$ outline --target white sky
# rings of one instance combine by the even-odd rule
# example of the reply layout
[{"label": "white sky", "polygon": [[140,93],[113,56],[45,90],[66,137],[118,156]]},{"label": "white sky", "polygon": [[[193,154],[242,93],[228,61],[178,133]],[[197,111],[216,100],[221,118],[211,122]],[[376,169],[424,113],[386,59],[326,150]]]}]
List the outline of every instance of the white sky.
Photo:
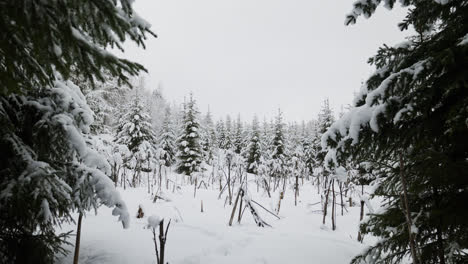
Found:
[{"label": "white sky", "polygon": [[140,15],[152,24],[152,30],[159,36],[148,40],[146,50],[139,49],[132,45],[126,45],[126,57],[143,64],[150,71],[147,80],[148,86],[156,88],[161,81],[165,97],[171,101],[182,102],[184,97],[192,90],[200,108],[204,113],[209,105],[215,118],[240,114],[246,122],[255,114],[272,118],[280,106],[287,121],[309,120],[316,117],[324,98],[328,97],[336,113],[341,106],[351,103],[354,94],[372,71],[366,60],[384,43],[392,45],[402,41],[407,33],[398,31],[397,24],[406,14],[400,7],[390,12],[381,6],[370,20],[360,18],[355,26],[344,26],[345,15],[350,11],[354,1],[336,0],[319,1],[303,0],[137,0],[134,7]]}]

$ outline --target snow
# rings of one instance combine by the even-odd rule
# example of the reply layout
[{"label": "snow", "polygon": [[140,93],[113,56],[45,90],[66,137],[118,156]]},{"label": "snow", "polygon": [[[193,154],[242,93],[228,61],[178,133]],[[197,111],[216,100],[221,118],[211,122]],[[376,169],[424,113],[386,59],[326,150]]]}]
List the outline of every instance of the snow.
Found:
[{"label": "snow", "polygon": [[151,228],[158,228],[159,225],[162,219],[159,216],[155,215],[151,215],[148,219],[148,227]]},{"label": "snow", "polygon": [[62,50],[60,46],[55,44],[54,43],[53,48],[54,54],[58,57],[60,57],[62,54]]},{"label": "snow", "polygon": [[[328,146],[328,140],[330,139],[336,142],[336,135],[340,135],[342,137],[338,143],[339,147],[341,142],[343,142],[349,139],[352,139],[351,144],[354,145],[358,143],[360,131],[362,127],[369,125],[374,132],[379,132],[379,125],[377,121],[379,115],[385,114],[387,103],[382,99],[391,85],[400,78],[403,74],[407,74],[411,75],[413,79],[417,78],[420,73],[424,70],[425,66],[428,62],[427,60],[422,60],[412,65],[397,72],[391,74],[383,80],[377,88],[369,91],[366,85],[362,87],[360,92],[355,99],[355,103],[360,100],[365,96],[365,104],[358,106],[352,108],[338,120],[331,125],[327,132],[322,135],[321,142],[321,148],[331,150]],[[386,69],[379,69],[375,74],[383,73]],[[397,119],[398,121],[401,116],[402,112]],[[337,159],[333,157],[335,161]],[[336,153],[331,154],[336,155]]]},{"label": "snow", "polygon": [[[364,245],[356,241],[359,219],[359,207],[347,207],[349,212],[342,216],[337,213],[337,231],[331,230],[329,217],[326,225],[322,226],[322,215],[313,211],[320,209],[320,205],[309,206],[321,200],[315,188],[307,181],[300,188],[300,195],[298,199],[298,206],[294,206],[294,195],[288,189],[282,202],[279,220],[254,204],[256,210],[261,218],[272,227],[258,227],[248,209],[245,210],[241,223],[237,223],[237,210],[232,227],[227,226],[233,208],[225,204],[224,197],[218,199],[219,191],[216,186],[198,189],[194,199],[193,192],[193,185],[179,186],[176,190],[170,187],[167,191],[163,186],[162,196],[167,197],[169,202],[159,199],[153,204],[151,195],[147,193],[147,187],[119,190],[131,213],[136,213],[141,204],[145,209],[145,215],[143,219],[132,218],[132,226],[128,229],[123,229],[109,215],[109,208],[102,207],[97,215],[89,214],[83,219],[80,256],[80,263],[155,263],[154,246],[151,232],[146,231],[148,227],[156,227],[162,219],[172,219],[171,226],[167,235],[166,254],[167,261],[172,264],[204,263],[270,263],[310,263],[333,264],[349,263],[352,258],[363,250],[374,239],[366,237]],[[270,199],[265,193],[257,191],[252,180],[248,193],[244,198],[244,202],[256,201],[269,210],[274,211],[279,193],[273,193]],[[72,263],[73,253],[60,257],[58,263]],[[169,178],[180,183],[184,176],[172,173]],[[63,224],[62,231],[75,230],[77,226],[70,224]],[[204,212],[199,212],[202,201]],[[74,236],[69,240],[74,244]]]},{"label": "snow", "polygon": [[41,214],[44,219],[44,222],[48,222],[51,221],[52,217],[52,215],[50,211],[49,204],[47,200],[48,199],[43,199],[41,203]]},{"label": "snow", "polygon": [[393,120],[393,123],[396,124],[400,121],[402,117],[405,113],[413,110],[413,108],[411,104],[407,105],[398,111]]},{"label": "snow", "polygon": [[465,45],[467,45],[468,43],[468,32],[462,39],[459,43],[458,45],[460,46]]},{"label": "snow", "polygon": [[338,181],[342,182],[346,182],[346,181],[348,178],[348,176],[345,168],[341,166],[337,168],[336,168],[335,172],[335,176]]},{"label": "snow", "polygon": [[451,0],[434,0],[435,2],[439,4],[444,5],[448,4]]}]

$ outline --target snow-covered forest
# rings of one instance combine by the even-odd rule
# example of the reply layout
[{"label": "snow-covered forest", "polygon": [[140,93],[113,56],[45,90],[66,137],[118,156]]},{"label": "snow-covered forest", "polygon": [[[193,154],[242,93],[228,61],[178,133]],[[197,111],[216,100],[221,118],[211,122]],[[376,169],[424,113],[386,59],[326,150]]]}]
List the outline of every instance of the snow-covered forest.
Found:
[{"label": "snow-covered forest", "polygon": [[318,114],[300,122],[287,120],[284,115],[288,108],[278,108],[272,118],[252,113],[253,119],[233,113],[220,117],[215,108],[200,104],[198,93],[187,93],[184,98],[168,99],[163,88],[147,83],[144,65],[114,56],[113,48],[125,53],[124,42],[132,42],[144,49],[147,39],[156,37],[149,23],[136,13],[130,0],[46,1],[4,1],[0,3],[0,155],[0,263],[7,263],[399,263],[468,263],[468,216],[465,203],[468,199],[468,24],[468,2],[463,0],[358,0],[349,14],[342,14],[346,25],[356,24],[358,19],[371,17],[381,4],[391,11],[397,3],[407,8],[407,15],[398,27],[415,32],[397,46],[383,45],[368,62],[375,68],[348,106],[335,110],[330,104],[331,98],[322,98]]}]

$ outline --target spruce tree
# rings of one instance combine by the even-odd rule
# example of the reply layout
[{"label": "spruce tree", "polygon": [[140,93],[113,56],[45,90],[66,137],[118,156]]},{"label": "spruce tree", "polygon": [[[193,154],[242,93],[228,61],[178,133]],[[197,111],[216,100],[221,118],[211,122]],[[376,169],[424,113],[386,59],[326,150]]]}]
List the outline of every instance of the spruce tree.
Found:
[{"label": "spruce tree", "polygon": [[167,107],[164,119],[162,125],[158,142],[159,153],[158,158],[165,162],[162,165],[169,167],[173,165],[176,159],[175,155],[176,153],[176,145],[175,147],[176,140],[173,125],[171,121],[171,116],[170,109],[171,108]]},{"label": "spruce tree", "polygon": [[122,50],[122,44],[127,38],[144,47],[146,33],[153,34],[149,29],[150,25],[138,16],[131,6],[133,1],[127,0],[112,1],[102,0],[79,3],[73,1],[61,2],[35,1],[5,1],[0,4],[0,32],[2,41],[0,45],[0,54],[4,54],[0,71],[0,94],[13,93],[48,86],[52,86],[57,72],[65,79],[69,79],[73,74],[84,77],[91,81],[95,78],[104,82],[104,76],[100,73],[106,70],[124,82],[128,82],[128,76],[137,74],[144,69],[142,65],[118,58],[105,49],[110,48],[118,48]]},{"label": "spruce tree", "polygon": [[241,154],[244,146],[243,129],[243,127],[240,116],[239,114],[236,120],[234,129],[233,134],[233,144],[234,152],[238,154]]},{"label": "spruce tree", "polygon": [[123,144],[127,146],[129,150],[135,153],[139,151],[140,147],[144,144],[150,144],[154,151],[154,146],[156,142],[156,137],[150,122],[150,117],[143,104],[142,99],[137,93],[129,103],[124,107],[125,111],[119,120],[119,123],[116,132],[115,141],[119,144]]},{"label": "spruce tree", "polygon": [[201,145],[203,153],[203,157],[204,161],[208,164],[211,164],[212,161],[214,156],[214,151],[215,147],[216,137],[215,131],[211,115],[211,112],[208,110],[203,120],[202,126],[201,141]]},{"label": "spruce tree", "polygon": [[308,131],[305,123],[303,122],[301,130],[302,130],[301,134],[301,143],[304,154],[303,157],[304,166],[306,167],[306,171],[308,175],[313,175],[313,171],[315,167],[315,154],[312,133]]},{"label": "spruce tree", "polygon": [[246,157],[247,168],[247,172],[255,174],[259,172],[257,170],[260,163],[261,153],[260,133],[259,128],[259,123],[257,117],[255,116],[252,122],[249,144],[247,146],[245,155]]},{"label": "spruce tree", "polygon": [[226,145],[226,132],[224,124],[225,123],[221,120],[219,120],[216,125],[217,144],[220,149],[225,149]]},{"label": "spruce tree", "polygon": [[133,188],[141,182],[141,172],[150,172],[156,165],[156,137],[150,122],[151,120],[147,110],[143,104],[141,96],[138,94],[138,90],[136,90],[136,94],[124,109],[126,109],[123,115],[119,120],[119,124],[116,131],[115,142],[118,144],[126,145],[132,154],[125,164],[127,167],[134,170],[134,175],[132,180]]},{"label": "spruce tree", "polygon": [[269,160],[271,171],[273,176],[277,178],[277,185],[279,185],[280,178],[284,178],[283,191],[284,191],[286,180],[288,166],[287,165],[287,158],[284,129],[284,126],[282,118],[282,114],[281,110],[278,110],[278,114],[275,119],[273,126],[272,137],[272,141],[271,145],[272,145],[271,151],[269,156],[270,160]]},{"label": "spruce tree", "polygon": [[275,120],[273,131],[272,148],[272,158],[275,159],[283,159],[286,154],[285,138],[284,131],[284,126],[282,118],[282,113],[279,109],[278,114],[278,115]]},{"label": "spruce tree", "polygon": [[199,113],[196,107],[196,103],[191,94],[188,102],[184,106],[184,117],[182,126],[182,130],[177,142],[178,148],[177,158],[178,162],[176,171],[180,173],[185,175],[194,176],[195,173],[200,171],[200,165],[202,161],[202,150],[200,144],[200,126],[198,121],[198,117]]},{"label": "spruce tree", "polygon": [[225,141],[222,148],[227,150],[233,148],[233,130],[232,121],[230,115],[228,115],[226,116],[225,125]]},{"label": "spruce tree", "polygon": [[272,130],[270,125],[264,117],[264,119],[262,123],[262,129],[260,137],[261,147],[262,145],[261,152],[265,155],[265,159],[268,154],[269,154],[271,149],[272,137],[271,132]]},{"label": "spruce tree", "polygon": [[124,82],[131,76],[144,69],[142,65],[118,58],[105,50],[111,47],[121,48],[121,43],[129,39],[143,46],[146,33],[150,33],[148,24],[134,12],[131,1],[123,0],[117,1],[98,0],[92,1],[2,1],[0,5],[0,124],[0,174],[3,178],[0,182],[0,263],[52,263],[56,253],[63,251],[62,244],[68,234],[57,234],[54,228],[62,223],[72,221],[72,212],[83,214],[104,204],[115,208],[113,214],[118,215],[127,228],[129,219],[125,204],[116,192],[110,179],[110,168],[108,163],[96,150],[89,139],[93,115],[80,88],[69,80],[74,76],[80,76],[92,82],[96,79],[105,81],[102,73],[106,72]]},{"label": "spruce tree", "polygon": [[318,119],[316,125],[316,132],[314,136],[313,142],[315,150],[315,155],[316,167],[320,169],[324,178],[330,173],[327,169],[327,165],[325,162],[325,157],[327,153],[327,149],[323,149],[321,143],[321,139],[323,134],[327,132],[328,128],[331,126],[334,121],[333,113],[329,105],[329,101],[327,97],[324,101],[318,116]]},{"label": "spruce tree", "polygon": [[[355,100],[354,107],[332,126],[322,139],[323,146],[329,148],[326,161],[332,164],[341,164],[350,157],[357,162],[369,162],[373,168],[373,173],[378,184],[373,194],[381,198],[385,209],[371,215],[361,226],[361,233],[380,237],[379,241],[354,259],[354,263],[370,262],[375,263],[400,263],[409,258],[415,263],[468,263],[468,216],[463,201],[468,200],[468,143],[466,139],[468,114],[468,6],[465,1],[421,1],[410,0],[401,2],[409,7],[407,16],[399,25],[400,29],[414,28],[418,33],[396,47],[384,46],[368,61],[378,69],[365,83]],[[360,15],[371,16],[381,1],[358,1],[346,19],[346,24],[353,24]],[[386,6],[391,9],[396,1],[385,1]]]}]

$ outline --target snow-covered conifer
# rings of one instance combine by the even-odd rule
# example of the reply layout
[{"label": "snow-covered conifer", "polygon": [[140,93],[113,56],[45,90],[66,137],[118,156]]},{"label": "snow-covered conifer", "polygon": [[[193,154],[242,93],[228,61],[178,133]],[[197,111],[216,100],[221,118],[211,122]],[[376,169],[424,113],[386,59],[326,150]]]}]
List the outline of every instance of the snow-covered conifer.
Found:
[{"label": "snow-covered conifer", "polygon": [[163,166],[169,167],[173,165],[176,159],[176,137],[174,132],[174,128],[171,119],[172,117],[169,106],[167,106],[166,109],[163,123],[161,128],[160,135],[158,141],[158,145],[159,151],[158,158],[160,161],[163,160]]},{"label": "snow-covered conifer", "polygon": [[198,118],[199,113],[196,107],[196,103],[191,93],[189,100],[184,107],[184,117],[182,127],[182,131],[177,141],[178,148],[177,157],[178,162],[177,167],[177,172],[183,174],[192,176],[197,172],[201,170],[200,165],[202,161],[202,150],[200,144],[200,127],[199,123]]},{"label": "snow-covered conifer", "polygon": [[217,144],[220,149],[225,149],[226,144],[226,130],[224,124],[225,123],[221,120],[219,120],[216,125]]},{"label": "snow-covered conifer", "polygon": [[201,136],[201,145],[204,159],[207,164],[211,164],[214,156],[215,147],[216,143],[216,134],[213,122],[211,115],[211,112],[208,110],[205,116],[201,125],[202,128],[200,138]]},{"label": "snow-covered conifer", "polygon": [[[465,1],[404,1],[404,6],[411,6],[407,11],[407,16],[399,25],[401,30],[413,28],[417,33],[404,42],[393,47],[385,45],[368,61],[378,68],[365,83],[354,101],[354,106],[322,136],[322,147],[329,149],[325,160],[337,167],[350,158],[362,162],[370,162],[377,184],[373,194],[382,198],[384,210],[370,215],[368,220],[362,223],[360,232],[380,237],[378,242],[368,248],[352,262],[361,263],[370,260],[376,263],[401,263],[410,258],[412,263],[464,263],[468,261],[467,253],[468,215],[459,212],[466,211],[460,201],[468,196],[467,166],[468,150],[466,136],[468,132],[467,92],[468,60],[467,21],[468,7]],[[353,11],[346,18],[346,24],[353,24],[360,15],[371,16],[381,2],[391,9],[395,1],[370,1],[356,1]]]},{"label": "snow-covered conifer", "polygon": [[242,122],[241,121],[240,114],[239,114],[236,120],[233,131],[232,136],[232,143],[234,150],[237,154],[241,154],[244,147],[243,128]]},{"label": "snow-covered conifer", "polygon": [[252,122],[252,126],[251,127],[249,144],[247,146],[245,156],[246,156],[247,170],[250,173],[258,173],[257,169],[259,165],[261,156],[262,156],[261,149],[260,137],[259,124],[257,117],[255,116]]},{"label": "snow-covered conifer", "polygon": [[137,89],[132,99],[124,108],[124,113],[120,118],[116,133],[115,140],[116,143],[126,145],[132,154],[132,158],[127,162],[126,166],[133,169],[135,173],[132,182],[135,186],[140,181],[141,173],[142,171],[149,172],[155,167],[156,159],[156,137],[150,122],[151,120],[146,108],[143,104],[143,100],[138,93]]},{"label": "snow-covered conifer", "polygon": [[138,16],[132,7],[132,1],[123,0],[117,1],[96,0],[91,4],[78,4],[68,1],[5,1],[1,3],[0,44],[0,133],[1,159],[0,204],[0,263],[53,263],[55,253],[60,252],[62,242],[66,236],[54,232],[58,224],[72,220],[71,214],[77,211],[82,214],[100,205],[115,206],[114,212],[128,227],[128,216],[125,205],[114,188],[109,176],[109,165],[91,144],[88,137],[93,120],[93,115],[80,88],[69,81],[73,76],[79,76],[91,81],[98,80],[104,81],[103,73],[107,72],[125,83],[130,76],[144,69],[142,65],[115,56],[105,49],[113,47],[122,48],[123,41],[130,39],[143,46],[150,25]]}]

